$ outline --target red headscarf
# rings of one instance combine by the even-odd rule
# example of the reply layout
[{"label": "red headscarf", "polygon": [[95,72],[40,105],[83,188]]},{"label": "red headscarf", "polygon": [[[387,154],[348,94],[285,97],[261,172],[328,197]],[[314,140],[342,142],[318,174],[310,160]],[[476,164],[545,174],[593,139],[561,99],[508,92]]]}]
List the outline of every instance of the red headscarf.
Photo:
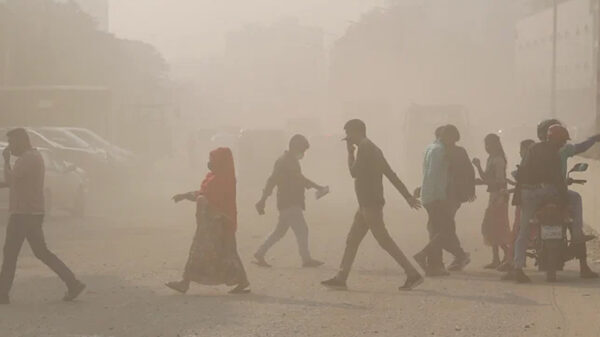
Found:
[{"label": "red headscarf", "polygon": [[232,226],[234,232],[237,228],[236,183],[235,170],[232,152],[229,148],[222,147],[214,150],[210,153],[211,171],[206,176],[198,193],[206,198],[210,206],[220,212],[228,218],[229,222]]}]

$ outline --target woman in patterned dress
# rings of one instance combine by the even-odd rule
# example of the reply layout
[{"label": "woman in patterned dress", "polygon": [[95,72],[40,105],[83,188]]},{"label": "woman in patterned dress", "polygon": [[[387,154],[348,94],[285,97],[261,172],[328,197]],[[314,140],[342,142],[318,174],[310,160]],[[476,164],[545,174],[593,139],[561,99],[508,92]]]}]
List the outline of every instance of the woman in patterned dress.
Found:
[{"label": "woman in patterned dress", "polygon": [[236,240],[237,218],[235,169],[232,152],[229,148],[218,148],[210,153],[208,166],[210,170],[203,182],[200,190],[177,195],[172,198],[176,202],[186,200],[195,201],[197,205],[196,218],[197,227],[183,275],[183,280],[176,282],[168,282],[166,286],[181,293],[186,293],[191,282],[207,285],[221,285],[236,286],[229,292],[234,294],[249,293],[249,284],[244,267],[238,254]]}]

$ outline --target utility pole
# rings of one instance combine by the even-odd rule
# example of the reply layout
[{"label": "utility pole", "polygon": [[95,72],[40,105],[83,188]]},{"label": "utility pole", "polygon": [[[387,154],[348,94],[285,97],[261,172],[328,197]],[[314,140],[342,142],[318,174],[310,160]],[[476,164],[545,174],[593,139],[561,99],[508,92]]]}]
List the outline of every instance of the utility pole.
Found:
[{"label": "utility pole", "polygon": [[553,0],[553,37],[552,54],[551,77],[551,91],[550,114],[552,118],[557,118],[557,106],[556,108],[557,90],[556,68],[557,66],[557,35],[558,3],[557,5],[558,0]]}]

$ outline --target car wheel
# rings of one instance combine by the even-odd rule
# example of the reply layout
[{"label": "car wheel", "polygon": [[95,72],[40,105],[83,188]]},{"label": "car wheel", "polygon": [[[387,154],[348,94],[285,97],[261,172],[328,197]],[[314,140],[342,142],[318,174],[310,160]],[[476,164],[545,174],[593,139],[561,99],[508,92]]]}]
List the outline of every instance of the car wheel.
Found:
[{"label": "car wheel", "polygon": [[81,185],[75,195],[75,198],[73,204],[73,208],[71,212],[72,215],[76,217],[82,217],[85,215],[86,197],[84,189]]}]

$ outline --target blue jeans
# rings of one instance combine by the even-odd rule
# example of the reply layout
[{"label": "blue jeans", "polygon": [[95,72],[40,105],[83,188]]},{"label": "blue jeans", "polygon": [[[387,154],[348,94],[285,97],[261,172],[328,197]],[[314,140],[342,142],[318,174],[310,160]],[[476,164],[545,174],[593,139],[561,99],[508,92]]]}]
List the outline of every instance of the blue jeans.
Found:
[{"label": "blue jeans", "polygon": [[526,252],[529,245],[530,223],[536,212],[543,204],[546,200],[558,197],[559,194],[557,189],[552,186],[546,186],[546,187],[535,189],[527,189],[522,191],[521,200],[520,229],[515,243],[514,266],[519,269],[524,268],[526,259]]}]

